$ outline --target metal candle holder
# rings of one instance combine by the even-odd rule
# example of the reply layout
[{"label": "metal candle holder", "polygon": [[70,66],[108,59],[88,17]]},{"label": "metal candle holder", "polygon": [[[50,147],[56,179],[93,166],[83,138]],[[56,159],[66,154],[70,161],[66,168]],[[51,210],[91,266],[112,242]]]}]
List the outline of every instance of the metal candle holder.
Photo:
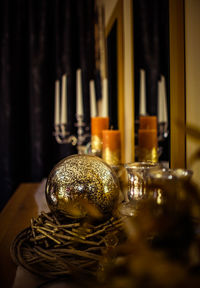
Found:
[{"label": "metal candle holder", "polygon": [[167,122],[162,122],[158,123],[158,140],[159,142],[165,140],[163,139],[167,138],[169,133],[168,124]]},{"label": "metal candle holder", "polygon": [[[82,144],[84,144],[85,141],[86,143],[87,137],[89,141],[88,142],[90,141],[90,134],[84,131],[90,130],[89,129],[89,127],[86,127],[86,125],[84,121],[83,120],[83,115],[80,115],[76,114],[77,123],[75,123],[75,127],[77,127],[77,146],[78,154],[85,154],[86,146]],[[84,128],[85,126],[85,130]]]},{"label": "metal candle holder", "polygon": [[[73,135],[72,134],[71,136],[69,131],[67,131],[67,125],[65,124],[58,124],[54,125],[54,128],[55,130],[53,134],[55,137],[57,143],[60,144],[67,144],[71,143],[74,146],[78,145],[77,146],[78,154],[85,154],[85,149],[86,149],[85,145],[83,145],[86,140],[90,137],[90,134],[84,131],[90,130],[89,129],[89,127],[86,127],[86,125],[84,121],[83,120],[83,115],[80,115],[76,114],[77,123],[76,121],[75,126],[76,128],[77,126],[77,136]],[[84,128],[85,126],[85,130]]]}]

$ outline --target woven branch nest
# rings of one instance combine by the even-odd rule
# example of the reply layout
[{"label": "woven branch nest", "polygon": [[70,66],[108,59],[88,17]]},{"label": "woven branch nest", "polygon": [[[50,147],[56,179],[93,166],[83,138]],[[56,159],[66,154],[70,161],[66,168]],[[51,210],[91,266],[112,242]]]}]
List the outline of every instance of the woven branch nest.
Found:
[{"label": "woven branch nest", "polygon": [[123,229],[123,218],[115,218],[113,217],[102,223],[91,224],[86,222],[82,222],[69,218],[65,218],[64,222],[51,213],[41,213],[41,215],[34,219],[31,219],[31,226],[18,234],[11,246],[11,255],[14,262],[34,274],[48,278],[53,278],[77,274],[88,275],[95,276],[97,271],[101,268],[101,263],[105,256],[107,249],[117,246],[122,241],[124,233],[122,233]]}]

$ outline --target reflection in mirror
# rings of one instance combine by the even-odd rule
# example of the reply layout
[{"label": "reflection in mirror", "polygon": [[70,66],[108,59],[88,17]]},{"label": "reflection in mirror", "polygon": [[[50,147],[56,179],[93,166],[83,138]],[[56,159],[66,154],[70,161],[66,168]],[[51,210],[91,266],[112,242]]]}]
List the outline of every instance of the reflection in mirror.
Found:
[{"label": "reflection in mirror", "polygon": [[168,131],[169,127],[169,46],[169,1],[165,0],[161,1],[157,0],[153,1],[143,0],[133,0],[133,19],[134,51],[134,62],[135,112],[135,130],[136,134],[135,143],[137,147],[138,141],[139,117],[142,115],[157,116],[158,124],[158,128],[157,132],[158,136],[158,144],[159,150],[158,155],[160,161],[165,161],[169,162],[170,157],[169,156],[170,151]]},{"label": "reflection in mirror", "polygon": [[110,124],[113,129],[118,129],[118,97],[117,76],[117,68],[118,70],[117,63],[117,20],[115,20],[113,25],[107,37],[107,56],[108,76],[108,80],[109,86],[108,84],[109,98],[109,106]]}]

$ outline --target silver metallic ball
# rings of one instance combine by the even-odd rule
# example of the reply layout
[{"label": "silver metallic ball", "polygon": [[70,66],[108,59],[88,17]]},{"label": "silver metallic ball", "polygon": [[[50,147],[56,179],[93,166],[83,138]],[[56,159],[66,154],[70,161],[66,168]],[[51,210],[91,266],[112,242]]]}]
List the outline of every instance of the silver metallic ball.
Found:
[{"label": "silver metallic ball", "polygon": [[50,173],[47,180],[46,189],[46,199],[49,207],[52,212],[60,212],[66,216],[70,217],[79,218],[85,217],[88,213],[87,208],[87,202],[89,206],[95,207],[102,215],[110,215],[117,205],[120,188],[117,176],[110,166],[105,163],[102,159],[95,156],[83,155],[73,155],[63,159],[57,164]]}]

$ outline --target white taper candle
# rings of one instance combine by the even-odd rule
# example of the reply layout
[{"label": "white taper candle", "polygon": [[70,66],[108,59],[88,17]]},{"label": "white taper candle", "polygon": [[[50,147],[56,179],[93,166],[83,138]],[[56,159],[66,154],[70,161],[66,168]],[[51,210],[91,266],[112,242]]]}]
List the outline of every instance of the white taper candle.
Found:
[{"label": "white taper candle", "polygon": [[108,114],[108,82],[107,78],[104,78],[102,84],[102,93],[103,91],[102,96],[102,117],[106,117],[110,116]]},{"label": "white taper candle", "polygon": [[146,78],[145,71],[144,69],[140,69],[140,93],[139,106],[140,104],[139,109],[139,115],[146,115]]},{"label": "white taper candle", "polygon": [[76,73],[76,111],[77,115],[82,116],[83,116],[83,107],[82,90],[82,82],[81,69],[78,69]]},{"label": "white taper candle", "polygon": [[59,125],[60,123],[60,84],[59,80],[56,80],[55,83],[55,99],[54,114],[54,125]]},{"label": "white taper candle", "polygon": [[94,80],[90,80],[90,113],[91,117],[95,117],[97,116],[96,97],[95,88],[95,84]]},{"label": "white taper candle", "polygon": [[61,111],[61,124],[67,124],[67,76],[65,73],[62,77],[62,94]]}]

